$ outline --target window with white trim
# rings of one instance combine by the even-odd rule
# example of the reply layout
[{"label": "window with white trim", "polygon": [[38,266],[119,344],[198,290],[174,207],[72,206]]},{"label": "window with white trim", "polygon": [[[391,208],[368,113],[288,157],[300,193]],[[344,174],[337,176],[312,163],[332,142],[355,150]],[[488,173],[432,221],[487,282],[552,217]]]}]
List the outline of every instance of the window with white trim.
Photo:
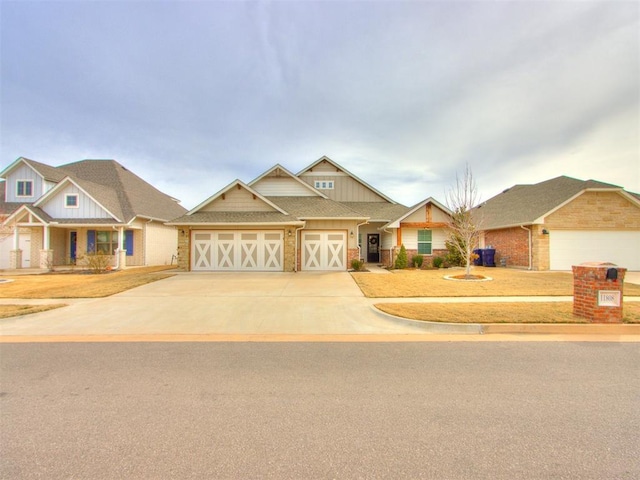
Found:
[{"label": "window with white trim", "polygon": [[330,190],[334,189],[334,181],[320,180],[316,180],[315,183],[315,187],[316,189],[325,190]]},{"label": "window with white trim", "polygon": [[17,180],[16,187],[16,195],[19,197],[33,197],[33,180]]},{"label": "window with white trim", "polygon": [[78,194],[66,194],[65,197],[65,208],[78,208],[79,206],[79,198]]},{"label": "window with white trim", "polygon": [[419,254],[430,255],[432,254],[432,230],[418,230],[418,237],[417,241],[418,251]]}]

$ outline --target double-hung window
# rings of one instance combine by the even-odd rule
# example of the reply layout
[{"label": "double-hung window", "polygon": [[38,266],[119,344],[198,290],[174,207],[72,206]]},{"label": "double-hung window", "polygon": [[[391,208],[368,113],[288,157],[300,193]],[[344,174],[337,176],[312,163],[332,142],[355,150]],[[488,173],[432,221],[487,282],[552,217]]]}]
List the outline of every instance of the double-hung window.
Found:
[{"label": "double-hung window", "polygon": [[16,189],[16,193],[18,197],[33,197],[33,180],[17,180]]},{"label": "double-hung window", "polygon": [[418,230],[418,240],[417,238],[418,252],[419,254],[430,255],[432,254],[432,230]]}]

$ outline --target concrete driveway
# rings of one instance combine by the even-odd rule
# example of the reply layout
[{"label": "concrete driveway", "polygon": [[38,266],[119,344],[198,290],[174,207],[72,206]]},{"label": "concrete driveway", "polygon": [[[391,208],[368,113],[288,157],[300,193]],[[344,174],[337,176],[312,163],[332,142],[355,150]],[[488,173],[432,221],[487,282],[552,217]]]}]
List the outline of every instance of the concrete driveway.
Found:
[{"label": "concrete driveway", "polygon": [[375,312],[347,272],[332,273],[180,273],[173,277],[142,286],[107,298],[60,301],[71,304],[67,307],[31,315],[0,320],[0,334],[5,335],[73,335],[191,334],[354,334],[379,333],[426,333],[420,327],[387,318]]}]

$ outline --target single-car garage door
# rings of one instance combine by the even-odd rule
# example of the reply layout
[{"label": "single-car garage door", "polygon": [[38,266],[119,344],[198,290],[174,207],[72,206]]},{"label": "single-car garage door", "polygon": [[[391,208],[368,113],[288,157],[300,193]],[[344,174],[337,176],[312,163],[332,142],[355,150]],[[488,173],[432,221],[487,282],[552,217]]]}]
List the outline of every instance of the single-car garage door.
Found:
[{"label": "single-car garage door", "polygon": [[330,271],[335,270],[346,270],[346,233],[338,231],[320,232],[303,232],[302,237],[302,270]]},{"label": "single-car garage door", "polygon": [[192,262],[191,269],[195,271],[283,271],[283,231],[192,231]]},{"label": "single-car garage door", "polygon": [[634,231],[561,231],[555,230],[550,232],[550,270],[571,270],[572,265],[578,265],[585,262],[594,261],[610,262],[630,270],[640,270],[640,232]]}]

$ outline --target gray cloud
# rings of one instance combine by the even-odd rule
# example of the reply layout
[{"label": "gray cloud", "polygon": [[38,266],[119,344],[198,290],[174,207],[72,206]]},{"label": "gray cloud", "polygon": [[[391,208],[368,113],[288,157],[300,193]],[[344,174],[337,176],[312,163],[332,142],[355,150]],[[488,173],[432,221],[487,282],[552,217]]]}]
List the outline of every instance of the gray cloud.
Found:
[{"label": "gray cloud", "polygon": [[[247,181],[279,162],[294,172],[325,154],[396,200],[410,205],[430,195],[443,200],[444,192],[467,162],[477,174],[484,199],[515,183],[530,183],[563,174],[621,184],[632,190],[640,191],[639,113],[640,97],[640,49],[638,42],[640,7],[633,2],[374,2],[2,2],[0,20],[2,48],[1,66],[0,159],[5,166],[20,155],[55,164],[86,158],[114,158],[192,207],[237,177]],[[611,168],[602,168],[605,157]]]}]

